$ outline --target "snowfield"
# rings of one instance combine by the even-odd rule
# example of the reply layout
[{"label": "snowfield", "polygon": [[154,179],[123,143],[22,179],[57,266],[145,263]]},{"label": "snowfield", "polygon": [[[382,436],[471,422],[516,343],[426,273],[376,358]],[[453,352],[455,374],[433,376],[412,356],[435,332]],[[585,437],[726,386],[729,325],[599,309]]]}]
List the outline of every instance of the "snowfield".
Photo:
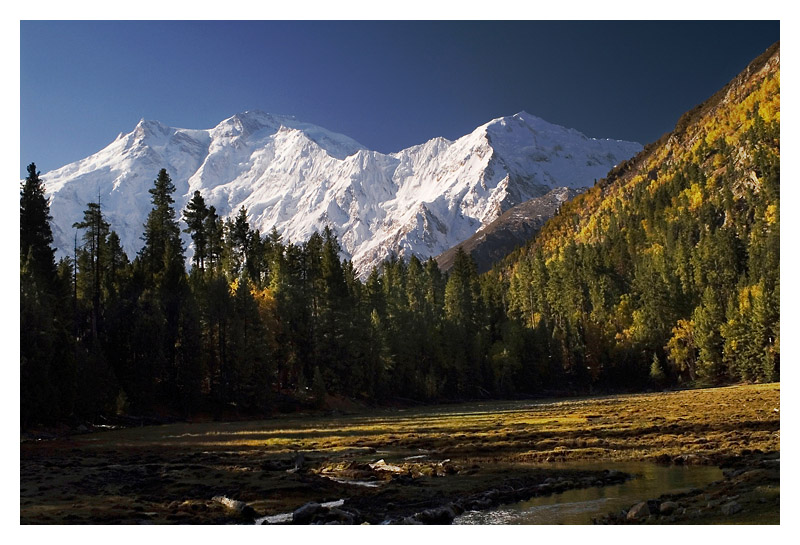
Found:
[{"label": "snowfield", "polygon": [[[606,174],[610,168],[642,150],[640,143],[590,138],[573,129],[564,128],[524,112],[490,121],[453,142],[440,137],[389,155],[369,150],[349,137],[289,117],[249,111],[228,118],[210,130],[193,130],[168,127],[156,121],[140,121],[131,133],[121,135],[97,154],[42,175],[50,198],[55,242],[59,255],[71,254],[75,238],[74,222],[81,221],[87,202],[100,202],[104,213],[131,258],[142,246],[143,225],[151,208],[149,191],[160,168],[166,168],[176,186],[175,207],[179,215],[195,190],[199,190],[209,205],[214,205],[221,216],[234,216],[242,205],[247,209],[251,226],[266,234],[274,226],[286,241],[301,243],[328,224],[338,235],[344,254],[363,276],[393,253],[404,258],[414,254],[423,259],[438,254],[463,241],[511,207],[557,187],[587,187]],[[192,254],[189,236],[184,236],[189,256]]]}]

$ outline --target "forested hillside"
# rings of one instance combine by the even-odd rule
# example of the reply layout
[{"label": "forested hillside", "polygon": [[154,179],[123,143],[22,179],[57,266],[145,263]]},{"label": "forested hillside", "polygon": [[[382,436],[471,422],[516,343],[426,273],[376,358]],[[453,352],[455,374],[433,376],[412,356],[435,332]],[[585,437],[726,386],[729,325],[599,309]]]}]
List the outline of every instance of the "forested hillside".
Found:
[{"label": "forested hillside", "polygon": [[[481,277],[465,252],[457,252],[452,269],[445,276],[433,260],[389,260],[360,282],[350,261],[341,261],[339,243],[329,228],[300,244],[285,243],[276,231],[264,235],[251,227],[244,207],[234,220],[222,220],[198,191],[184,210],[174,210],[175,188],[166,169],[158,172],[150,193],[152,208],[143,229],[144,246],[136,256],[127,256],[103,216],[102,203],[89,203],[74,225],[79,233],[72,257],[55,262],[44,183],[32,163],[21,193],[21,418],[23,426],[120,414],[262,414],[278,409],[323,406],[327,394],[379,403],[394,399],[437,400],[662,387],[684,381],[776,380],[779,375],[779,241],[780,123],[779,54],[777,44],[723,90],[679,121],[676,130],[617,168],[593,188],[565,205],[530,244]],[[190,234],[195,248],[191,272],[186,272],[181,230]]]},{"label": "forested hillside", "polygon": [[644,383],[648,374],[655,383],[700,379],[710,382],[734,380],[775,380],[779,377],[780,101],[779,47],[777,43],[720,92],[682,117],[674,131],[610,173],[608,178],[564,206],[534,241],[493,277],[508,286],[509,315],[528,328],[545,327],[568,369],[609,385],[633,381]]}]

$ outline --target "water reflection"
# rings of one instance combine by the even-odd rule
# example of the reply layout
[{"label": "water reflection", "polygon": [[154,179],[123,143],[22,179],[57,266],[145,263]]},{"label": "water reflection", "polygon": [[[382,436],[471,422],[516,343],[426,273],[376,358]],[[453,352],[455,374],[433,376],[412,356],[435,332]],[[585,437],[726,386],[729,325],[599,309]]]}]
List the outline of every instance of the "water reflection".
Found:
[{"label": "water reflection", "polygon": [[465,513],[455,519],[454,524],[590,524],[593,517],[628,508],[636,502],[656,498],[663,494],[693,488],[699,488],[722,478],[721,469],[711,466],[660,466],[652,463],[636,462],[601,463],[597,462],[550,464],[545,467],[556,469],[581,469],[592,470],[613,469],[636,475],[633,479],[618,485],[571,490],[549,496],[539,497],[487,511]]}]

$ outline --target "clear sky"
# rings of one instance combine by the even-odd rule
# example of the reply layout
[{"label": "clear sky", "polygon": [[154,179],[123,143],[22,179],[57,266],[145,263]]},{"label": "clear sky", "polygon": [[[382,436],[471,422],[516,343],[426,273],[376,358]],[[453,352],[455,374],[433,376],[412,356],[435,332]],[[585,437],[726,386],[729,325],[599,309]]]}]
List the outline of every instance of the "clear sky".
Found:
[{"label": "clear sky", "polygon": [[672,129],[682,113],[709,97],[780,37],[778,21],[620,21],[491,21],[420,21],[20,21],[20,175],[24,178],[26,165],[34,161],[43,173],[99,151],[121,132],[130,132],[141,118],[158,120],[173,127],[207,129],[235,113],[250,109],[290,115],[352,137],[371,149],[391,153],[439,135],[453,140],[495,117],[526,111],[554,123],[578,129],[588,136],[650,142]]}]

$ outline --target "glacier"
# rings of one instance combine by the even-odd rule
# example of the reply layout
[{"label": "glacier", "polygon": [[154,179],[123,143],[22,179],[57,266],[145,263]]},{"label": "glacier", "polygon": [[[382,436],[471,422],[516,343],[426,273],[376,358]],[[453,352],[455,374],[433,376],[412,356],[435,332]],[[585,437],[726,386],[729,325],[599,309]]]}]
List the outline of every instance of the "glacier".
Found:
[{"label": "glacier", "polygon": [[[143,226],[151,207],[149,191],[160,168],[166,168],[175,185],[175,209],[179,215],[196,189],[224,217],[233,217],[243,205],[247,209],[250,226],[265,234],[275,227],[285,241],[300,243],[327,225],[339,236],[343,257],[351,260],[362,277],[392,254],[406,258],[413,254],[426,260],[462,242],[510,208],[558,187],[579,188],[590,186],[614,166],[641,151],[641,144],[617,140],[590,138],[575,130],[558,126],[525,112],[492,120],[454,141],[439,137],[389,155],[370,150],[353,139],[292,117],[246,110],[207,130],[174,128],[155,121],[141,120],[130,133],[123,133],[102,150],[86,158],[42,175],[50,202],[57,255],[71,255],[75,237],[73,223],[82,219],[87,202],[100,202],[104,216],[117,233],[130,258],[142,247]],[[192,254],[190,239],[184,235],[188,255]]]}]

